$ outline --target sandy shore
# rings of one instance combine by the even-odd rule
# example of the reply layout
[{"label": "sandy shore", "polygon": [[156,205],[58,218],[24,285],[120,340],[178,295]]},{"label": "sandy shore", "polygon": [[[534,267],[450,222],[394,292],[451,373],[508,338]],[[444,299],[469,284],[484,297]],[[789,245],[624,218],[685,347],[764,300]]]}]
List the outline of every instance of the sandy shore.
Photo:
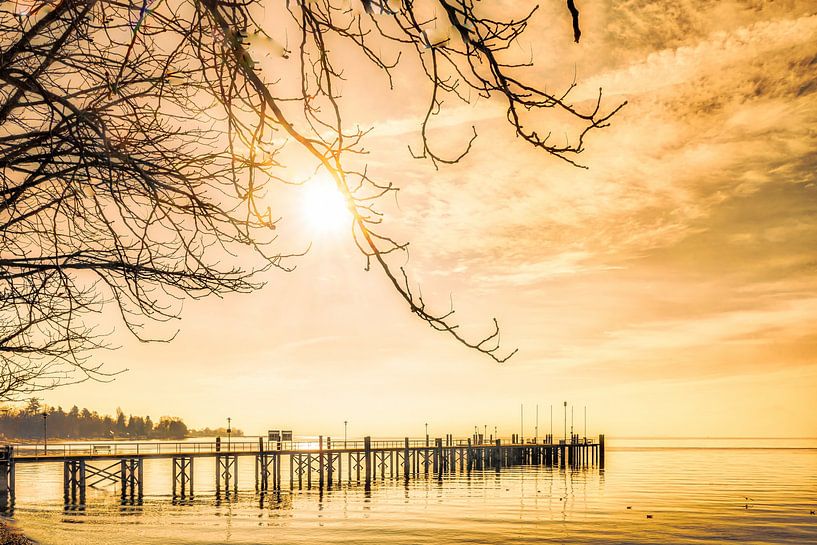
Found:
[{"label": "sandy shore", "polygon": [[35,542],[21,534],[20,532],[10,526],[4,521],[0,520],[0,545],[33,545]]}]

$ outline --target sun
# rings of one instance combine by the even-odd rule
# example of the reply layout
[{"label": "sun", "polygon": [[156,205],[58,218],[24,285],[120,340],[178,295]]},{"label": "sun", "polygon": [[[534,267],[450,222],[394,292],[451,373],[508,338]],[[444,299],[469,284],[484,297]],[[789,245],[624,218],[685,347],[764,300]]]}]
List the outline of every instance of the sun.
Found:
[{"label": "sun", "polygon": [[348,209],[346,201],[331,179],[326,176],[320,175],[307,182],[303,188],[301,206],[302,216],[313,232],[323,234],[336,233],[348,229],[352,219],[352,215]]}]

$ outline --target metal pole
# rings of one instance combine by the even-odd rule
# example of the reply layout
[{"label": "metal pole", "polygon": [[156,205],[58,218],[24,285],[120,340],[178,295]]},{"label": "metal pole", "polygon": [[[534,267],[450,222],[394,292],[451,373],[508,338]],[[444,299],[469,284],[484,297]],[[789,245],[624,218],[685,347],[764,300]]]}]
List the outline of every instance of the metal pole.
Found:
[{"label": "metal pole", "polygon": [[230,451],[231,449],[231,418],[227,416],[228,425],[227,429],[228,439],[228,446],[227,450]]},{"label": "metal pole", "polygon": [[538,437],[539,417],[539,406],[540,405],[536,404],[536,418],[535,431],[535,435],[534,442],[538,442]]},{"label": "metal pole", "polygon": [[47,420],[48,414],[45,412],[42,413],[43,421],[43,429],[44,449],[44,453],[47,453]]},{"label": "metal pole", "polygon": [[568,402],[564,401],[564,438],[566,443],[567,437],[567,418],[566,413],[567,403]]},{"label": "metal pole", "polygon": [[347,428],[348,422],[346,419],[344,422],[344,448],[347,448]]}]

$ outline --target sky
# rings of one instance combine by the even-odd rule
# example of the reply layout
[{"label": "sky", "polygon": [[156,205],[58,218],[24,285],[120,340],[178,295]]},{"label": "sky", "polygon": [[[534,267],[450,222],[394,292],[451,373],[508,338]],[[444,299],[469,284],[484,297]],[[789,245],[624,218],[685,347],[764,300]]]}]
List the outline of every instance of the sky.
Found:
[{"label": "sky", "polygon": [[576,78],[575,101],[590,100],[602,86],[607,106],[629,101],[609,128],[591,135],[579,169],[532,149],[514,137],[498,104],[449,105],[431,132],[445,151],[467,141],[473,124],[480,133],[473,150],[460,164],[439,169],[411,158],[406,144],[419,142],[419,121],[426,101],[411,65],[397,74],[394,91],[363,76],[343,89],[348,116],[375,127],[367,143],[371,170],[401,187],[398,202],[385,205],[387,231],[412,242],[407,268],[428,302],[444,309],[452,297],[464,330],[476,335],[489,330],[492,316],[501,323],[503,346],[520,351],[504,365],[465,348],[414,318],[376,270],[367,272],[345,229],[309,228],[310,209],[297,206],[283,211],[282,232],[313,246],[293,273],[271,273],[266,287],[258,293],[185,303],[178,337],[170,344],[142,344],[117,330],[118,350],[97,355],[111,370],[128,369],[109,384],[86,383],[46,393],[45,402],[66,407],[76,404],[103,412],[180,416],[192,427],[233,425],[253,434],[283,428],[302,434],[341,436],[347,420],[350,436],[421,435],[470,434],[476,426],[533,436],[539,406],[539,436],[549,432],[552,405],[555,435],[564,433],[563,401],[574,407],[574,429],[589,435],[628,436],[817,436],[817,254],[817,6],[814,2],[640,1],[616,2],[581,0],[582,41],[575,45],[563,2],[544,2],[519,48],[534,54],[531,80],[557,90]]}]

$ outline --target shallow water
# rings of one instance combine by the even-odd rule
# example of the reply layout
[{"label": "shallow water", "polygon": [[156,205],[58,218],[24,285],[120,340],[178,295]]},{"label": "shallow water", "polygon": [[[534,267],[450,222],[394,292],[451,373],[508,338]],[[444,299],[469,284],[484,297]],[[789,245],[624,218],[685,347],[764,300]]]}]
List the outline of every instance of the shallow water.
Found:
[{"label": "shallow water", "polygon": [[331,491],[305,490],[262,496],[254,492],[253,458],[240,458],[239,494],[228,499],[214,497],[213,461],[196,460],[196,498],[190,505],[174,505],[170,497],[170,460],[145,461],[145,494],[142,506],[121,505],[114,487],[89,491],[84,511],[63,509],[61,464],[18,465],[15,525],[43,544],[199,544],[222,543],[282,544],[332,543],[413,544],[421,541],[438,544],[511,543],[710,543],[795,544],[817,543],[817,516],[809,513],[817,508],[817,440],[638,439],[610,441],[605,469],[564,470],[541,467],[523,467],[449,475],[443,478],[391,479],[374,483],[369,493],[360,485],[341,484]]}]

